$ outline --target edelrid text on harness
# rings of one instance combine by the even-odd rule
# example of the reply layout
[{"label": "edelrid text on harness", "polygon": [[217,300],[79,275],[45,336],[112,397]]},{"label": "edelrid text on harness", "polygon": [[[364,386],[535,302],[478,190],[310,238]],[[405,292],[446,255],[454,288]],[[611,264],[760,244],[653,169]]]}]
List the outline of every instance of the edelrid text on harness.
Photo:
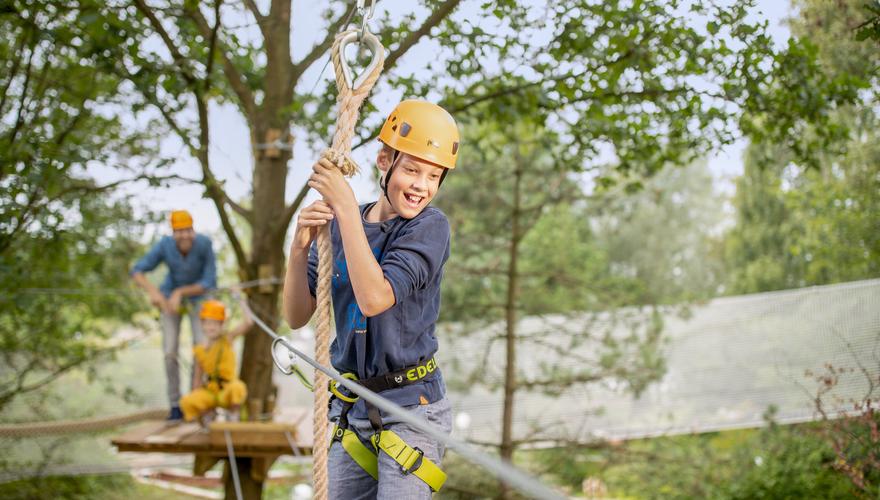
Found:
[{"label": "edelrid text on harness", "polygon": [[[384,429],[378,409],[365,402],[369,418],[375,432],[370,438],[372,449],[364,444],[353,430],[349,430],[348,413],[359,398],[356,396],[350,397],[340,392],[338,385],[331,383],[330,388],[331,393],[343,402],[342,411],[337,424],[334,426],[331,446],[338,441],[355,462],[374,478],[378,480],[378,454],[380,449],[399,464],[401,472],[405,475],[412,474],[422,480],[435,492],[441,488],[446,479],[446,474],[435,464],[424,456],[424,452],[417,447],[411,447],[393,431]],[[354,374],[346,373],[344,377],[355,381],[366,388],[376,393],[417,383],[431,374],[438,368],[433,358],[424,363],[368,379],[358,380]]]}]

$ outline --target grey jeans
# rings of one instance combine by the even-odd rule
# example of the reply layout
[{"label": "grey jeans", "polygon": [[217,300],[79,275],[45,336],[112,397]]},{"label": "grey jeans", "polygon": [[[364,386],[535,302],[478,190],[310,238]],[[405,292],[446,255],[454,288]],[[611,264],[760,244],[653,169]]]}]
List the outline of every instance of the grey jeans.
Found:
[{"label": "grey jeans", "polygon": [[[374,479],[357,464],[345,451],[339,442],[334,442],[330,449],[328,458],[329,480],[329,498],[333,500],[349,500],[372,499],[386,500],[411,499],[431,499],[432,493],[429,486],[415,475],[405,475],[401,472],[399,464],[381,450],[378,459],[378,481]],[[440,467],[445,448],[443,444],[404,423],[394,416],[382,416],[385,429],[392,430],[397,434],[411,447],[417,447],[424,452],[424,456]],[[420,418],[443,429],[448,435],[452,431],[452,415],[450,402],[446,397],[432,404],[412,406],[407,409]],[[349,417],[349,428],[354,431],[364,440],[374,433],[373,429],[368,419],[356,419]],[[337,421],[343,404],[340,400],[334,399],[330,412],[331,421]]]},{"label": "grey jeans", "polygon": [[[163,350],[167,382],[167,394],[171,406],[178,406],[181,395],[180,386],[179,351],[181,323],[182,316],[178,314],[170,314],[163,311],[161,315],[161,321],[163,340]],[[199,317],[199,310],[200,302],[190,301],[188,305],[188,312],[186,313],[189,318],[192,332],[192,346],[196,345],[201,341],[202,333]]]}]

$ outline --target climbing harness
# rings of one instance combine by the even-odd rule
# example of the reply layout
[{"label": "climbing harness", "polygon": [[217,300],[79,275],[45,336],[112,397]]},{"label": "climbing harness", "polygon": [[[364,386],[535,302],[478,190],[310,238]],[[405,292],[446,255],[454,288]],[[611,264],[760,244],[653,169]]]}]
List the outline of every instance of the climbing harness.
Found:
[{"label": "climbing harness", "polygon": [[[369,437],[373,450],[363,444],[357,434],[349,428],[348,413],[358,400],[359,396],[346,396],[339,391],[339,386],[331,386],[331,392],[343,402],[341,414],[333,430],[331,445],[337,441],[354,461],[375,479],[378,479],[378,454],[380,449],[399,464],[401,472],[405,475],[412,474],[428,484],[432,491],[439,491],[446,479],[446,474],[429,459],[424,457],[424,452],[417,447],[411,447],[398,435],[392,430],[384,429],[378,409],[374,406],[365,402],[374,433]],[[342,374],[343,378],[348,379],[377,394],[385,391],[418,383],[434,373],[437,369],[436,359],[432,358],[426,362],[397,371],[359,381],[355,374],[349,373]]]}]

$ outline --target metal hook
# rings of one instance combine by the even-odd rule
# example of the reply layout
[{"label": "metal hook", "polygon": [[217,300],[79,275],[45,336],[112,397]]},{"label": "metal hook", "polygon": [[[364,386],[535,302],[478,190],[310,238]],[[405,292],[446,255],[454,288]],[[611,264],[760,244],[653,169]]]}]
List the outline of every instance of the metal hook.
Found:
[{"label": "metal hook", "polygon": [[271,353],[274,365],[285,375],[290,375],[294,373],[294,367],[296,364],[297,357],[292,351],[285,346],[287,351],[290,363],[286,369],[277,359],[276,345],[280,342],[284,340],[282,337],[276,337],[271,344]]},{"label": "metal hook", "polygon": [[366,0],[357,0],[357,10],[362,19],[361,26],[357,39],[359,43],[363,41],[362,40],[369,31],[367,28],[367,24],[374,14],[375,6],[375,0],[370,0],[369,10],[365,6]]}]

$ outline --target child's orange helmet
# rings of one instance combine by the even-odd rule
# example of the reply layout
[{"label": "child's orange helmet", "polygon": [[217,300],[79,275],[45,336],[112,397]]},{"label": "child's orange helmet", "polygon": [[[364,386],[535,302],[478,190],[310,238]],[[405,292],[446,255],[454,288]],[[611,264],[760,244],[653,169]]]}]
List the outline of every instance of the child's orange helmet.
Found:
[{"label": "child's orange helmet", "polygon": [[207,300],[202,303],[199,317],[202,319],[208,319],[220,321],[224,321],[226,317],[226,312],[224,304],[222,302],[215,300]]},{"label": "child's orange helmet", "polygon": [[448,169],[454,169],[458,154],[460,137],[457,125],[452,116],[440,106],[426,101],[416,100],[404,100],[398,104],[386,120],[379,134],[379,140],[394,149]]},{"label": "child's orange helmet", "polygon": [[176,210],[171,212],[170,220],[173,231],[174,230],[193,228],[193,220],[191,215],[188,211],[184,210]]}]

